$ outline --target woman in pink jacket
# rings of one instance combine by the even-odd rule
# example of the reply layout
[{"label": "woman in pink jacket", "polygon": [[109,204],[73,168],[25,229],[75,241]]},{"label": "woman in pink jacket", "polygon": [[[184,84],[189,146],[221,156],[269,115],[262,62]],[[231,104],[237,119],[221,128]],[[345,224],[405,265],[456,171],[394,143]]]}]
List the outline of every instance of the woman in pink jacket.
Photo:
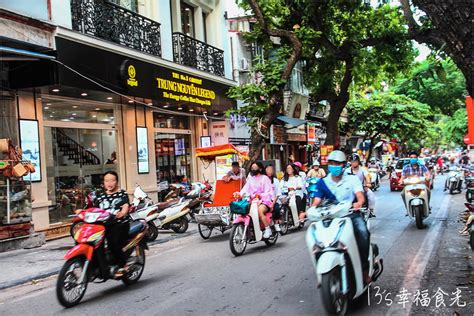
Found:
[{"label": "woman in pink jacket", "polygon": [[269,225],[270,225],[265,215],[265,213],[269,212],[273,207],[273,186],[270,180],[264,173],[264,165],[260,162],[255,162],[251,164],[250,175],[245,185],[240,192],[241,196],[248,195],[252,199],[259,194],[261,203],[260,204],[258,210],[260,220],[265,228],[263,238],[268,238],[271,236],[272,232]]}]

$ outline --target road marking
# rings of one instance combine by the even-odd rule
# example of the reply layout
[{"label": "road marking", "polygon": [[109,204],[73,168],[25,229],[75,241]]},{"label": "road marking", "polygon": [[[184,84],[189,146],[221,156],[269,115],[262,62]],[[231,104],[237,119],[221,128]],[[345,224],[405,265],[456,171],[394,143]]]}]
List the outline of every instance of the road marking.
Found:
[{"label": "road marking", "polygon": [[[436,244],[436,239],[440,238],[440,232],[442,228],[442,224],[441,220],[436,223],[432,221],[432,223],[429,231],[426,235],[418,250],[416,255],[411,262],[408,269],[401,287],[406,289],[411,293],[417,292],[415,290],[420,290],[421,280],[432,253]],[[434,220],[445,219],[447,218],[449,211],[449,204],[451,199],[451,195],[446,195],[443,200],[438,210],[429,216]],[[393,304],[386,315],[409,315],[412,307],[413,302],[411,300],[410,303],[406,304],[404,309],[400,304]]]}]

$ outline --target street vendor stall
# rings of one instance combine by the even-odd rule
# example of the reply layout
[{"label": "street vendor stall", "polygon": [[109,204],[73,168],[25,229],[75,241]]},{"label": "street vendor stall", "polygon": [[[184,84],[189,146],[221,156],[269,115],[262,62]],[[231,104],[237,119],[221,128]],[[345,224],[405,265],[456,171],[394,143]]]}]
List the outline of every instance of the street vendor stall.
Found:
[{"label": "street vendor stall", "polygon": [[[200,234],[203,239],[209,239],[213,230],[216,229],[223,232],[231,227],[232,223],[232,216],[230,212],[229,204],[233,199],[233,193],[241,190],[242,186],[241,181],[233,180],[227,182],[223,180],[216,180],[213,202],[204,205],[199,214],[196,214],[196,220],[198,224],[198,229]],[[216,162],[219,157],[230,155],[236,155],[243,160],[249,159],[247,155],[241,152],[231,144],[224,144],[226,145],[221,145],[203,148],[196,148],[197,154],[196,156],[208,164],[208,166]]]}]

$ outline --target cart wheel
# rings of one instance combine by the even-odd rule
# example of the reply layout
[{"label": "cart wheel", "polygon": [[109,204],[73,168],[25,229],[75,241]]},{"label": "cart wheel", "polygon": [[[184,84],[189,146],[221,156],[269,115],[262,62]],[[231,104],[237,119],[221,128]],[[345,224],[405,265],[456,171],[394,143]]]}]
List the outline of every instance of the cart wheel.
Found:
[{"label": "cart wheel", "polygon": [[211,226],[209,226],[198,224],[198,229],[200,236],[204,239],[209,239],[212,233],[213,227]]}]

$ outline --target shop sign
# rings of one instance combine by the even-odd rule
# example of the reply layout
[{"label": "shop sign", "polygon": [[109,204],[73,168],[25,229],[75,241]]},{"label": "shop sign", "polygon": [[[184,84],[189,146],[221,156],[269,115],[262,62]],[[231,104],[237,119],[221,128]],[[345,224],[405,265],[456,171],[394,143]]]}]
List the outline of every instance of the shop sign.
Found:
[{"label": "shop sign", "polygon": [[320,154],[321,164],[323,165],[327,165],[328,163],[327,156],[334,150],[334,146],[332,145],[322,145],[320,148]]},{"label": "shop sign", "polygon": [[200,139],[201,140],[200,145],[201,148],[211,147],[211,137],[209,136],[201,136]]},{"label": "shop sign", "polygon": [[306,134],[304,134],[288,133],[288,142],[306,142],[307,140]]},{"label": "shop sign", "polygon": [[211,130],[213,145],[217,145],[228,144],[228,131],[227,122],[225,121],[213,121],[211,124]]},{"label": "shop sign", "polygon": [[308,144],[315,144],[316,140],[316,129],[315,124],[311,123],[308,123],[307,126],[307,140]]},{"label": "shop sign", "polygon": [[[83,44],[61,38],[56,38],[57,59],[72,68],[76,69],[86,76],[96,79],[106,86],[126,95],[151,99],[160,103],[174,105],[186,103],[196,105],[207,109],[211,107],[215,110],[224,111],[235,107],[235,101],[227,97],[229,85],[190,74],[176,69],[154,64]],[[63,67],[59,67],[58,82],[54,83],[80,88],[98,90],[97,86],[86,80],[81,78]]]},{"label": "shop sign", "polygon": [[270,128],[270,144],[277,145],[282,144],[286,144],[285,139],[285,134],[284,127],[280,125],[271,125]]},{"label": "shop sign", "polygon": [[140,174],[149,173],[149,165],[148,142],[148,135],[147,128],[145,127],[137,127],[136,129],[137,143],[137,147],[138,169],[138,173]]},{"label": "shop sign", "polygon": [[233,157],[232,153],[231,155],[221,156],[219,156],[215,158],[216,172],[217,180],[221,180],[227,173],[232,167]]},{"label": "shop sign", "polygon": [[30,180],[30,178],[32,182],[41,182],[41,165],[40,152],[39,133],[38,120],[28,120],[22,119],[19,121],[20,129],[20,146],[22,150],[22,160],[28,160],[32,163],[35,168],[35,172],[31,173],[23,178],[25,180]]}]

